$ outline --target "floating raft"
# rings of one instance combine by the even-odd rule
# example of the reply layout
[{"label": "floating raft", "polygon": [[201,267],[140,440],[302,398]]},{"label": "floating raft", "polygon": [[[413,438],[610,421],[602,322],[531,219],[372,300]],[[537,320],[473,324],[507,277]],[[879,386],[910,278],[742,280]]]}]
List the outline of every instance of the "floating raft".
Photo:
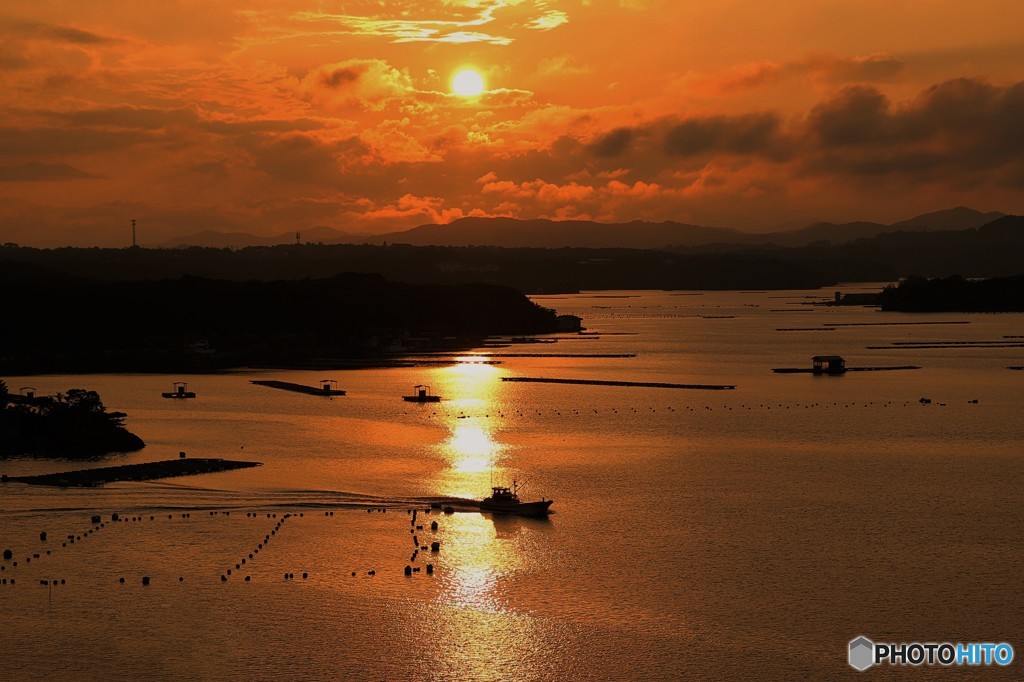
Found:
[{"label": "floating raft", "polygon": [[216,458],[186,459],[167,460],[145,463],[88,469],[42,475],[9,477],[7,481],[38,485],[44,485],[66,487],[94,487],[106,483],[122,481],[142,481],[190,475],[221,472],[229,470],[261,466],[261,462],[227,460]]},{"label": "floating raft", "polygon": [[[881,371],[910,370],[922,369],[920,366],[884,366],[882,367],[846,367],[844,372],[835,372],[830,375],[842,374],[846,372]],[[831,374],[826,371],[820,371],[816,372],[811,368],[773,368],[772,371],[776,373],[800,373],[826,375]]]},{"label": "floating raft", "polygon": [[251,383],[257,385],[283,390],[312,395],[327,396],[342,396],[346,395],[346,390],[326,388],[322,386],[311,386],[273,380],[252,380]]},{"label": "floating raft", "polygon": [[526,377],[502,377],[502,381],[515,382],[553,383],[562,384],[587,385],[620,386],[701,390],[735,390],[735,385],[693,384],[684,384],[660,382],[641,382],[597,380]]}]

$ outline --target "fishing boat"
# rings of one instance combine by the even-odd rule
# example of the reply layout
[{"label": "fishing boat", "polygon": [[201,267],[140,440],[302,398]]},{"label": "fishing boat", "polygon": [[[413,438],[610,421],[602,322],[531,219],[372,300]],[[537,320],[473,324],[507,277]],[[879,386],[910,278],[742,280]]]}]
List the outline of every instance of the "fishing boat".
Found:
[{"label": "fishing boat", "polygon": [[412,395],[403,396],[403,400],[410,402],[424,403],[439,402],[443,399],[439,396],[430,394],[430,387],[425,385],[418,385],[414,387],[414,394]]},{"label": "fishing boat", "polygon": [[163,398],[178,399],[189,399],[196,398],[195,392],[188,391],[187,383],[183,382],[173,382],[173,391],[169,392],[164,392],[161,394]]},{"label": "fishing boat", "polygon": [[518,482],[513,481],[513,487],[492,486],[492,495],[480,501],[480,510],[496,513],[504,513],[528,516],[545,516],[551,512],[549,508],[554,501],[543,499],[539,501],[523,502],[518,498]]}]

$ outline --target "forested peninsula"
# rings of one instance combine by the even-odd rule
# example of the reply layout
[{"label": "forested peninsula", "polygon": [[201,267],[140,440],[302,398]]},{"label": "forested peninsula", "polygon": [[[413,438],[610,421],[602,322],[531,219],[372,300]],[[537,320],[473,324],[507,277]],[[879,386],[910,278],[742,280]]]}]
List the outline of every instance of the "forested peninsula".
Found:
[{"label": "forested peninsula", "polygon": [[379,275],[346,273],[324,278],[263,281],[234,281],[191,276],[168,279],[110,280],[29,269],[5,268],[0,275],[0,285],[7,290],[0,337],[0,374],[115,372],[119,371],[199,372],[249,366],[297,366],[317,360],[329,365],[331,359],[388,357],[410,351],[470,348],[489,335],[543,333],[557,330],[556,315],[512,288],[493,284],[417,285],[390,281]]},{"label": "forested peninsula", "polygon": [[141,449],[146,445],[140,438],[125,428],[126,414],[119,412],[108,412],[96,392],[80,389],[73,389],[51,396],[11,395],[5,381],[0,380],[0,457],[30,455],[76,459],[96,457],[113,452],[129,452]]}]

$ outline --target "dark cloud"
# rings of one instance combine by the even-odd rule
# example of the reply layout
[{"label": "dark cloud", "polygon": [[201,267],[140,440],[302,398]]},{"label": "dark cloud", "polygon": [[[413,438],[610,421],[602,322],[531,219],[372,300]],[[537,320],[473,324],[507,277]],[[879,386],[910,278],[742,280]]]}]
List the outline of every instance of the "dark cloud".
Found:
[{"label": "dark cloud", "polygon": [[124,131],[96,130],[85,131],[59,127],[22,128],[0,127],[0,156],[43,156],[66,155],[102,152],[125,148],[153,139],[148,133],[130,130]]},{"label": "dark cloud", "polygon": [[62,112],[39,112],[48,117],[57,119],[71,126],[88,127],[107,127],[146,130],[157,130],[173,125],[195,124],[199,120],[196,114],[187,108],[168,109],[137,107],[112,107],[114,108],[92,109]]},{"label": "dark cloud", "polygon": [[749,155],[767,151],[775,141],[780,129],[780,119],[776,113],[758,113],[738,116],[714,116],[688,119],[674,125],[668,131],[664,140],[664,149],[668,154],[676,156],[691,156],[708,153],[724,153]]},{"label": "dark cloud", "polygon": [[35,162],[31,162],[15,166],[0,166],[0,182],[51,181],[61,181],[89,179],[98,177],[63,163],[57,163],[51,164]]},{"label": "dark cloud", "polygon": [[256,168],[274,178],[282,181],[318,185],[331,185],[342,179],[335,153],[330,147],[307,135],[299,134],[290,134],[266,141],[255,150]]},{"label": "dark cloud", "polygon": [[23,38],[44,40],[75,45],[96,45],[109,44],[121,42],[120,40],[89,31],[69,26],[42,23],[26,21],[2,21],[0,25],[6,34]]},{"label": "dark cloud", "polygon": [[41,28],[40,34],[52,40],[82,45],[92,45],[113,43],[119,41],[95,33],[71,27],[63,26],[49,26]]},{"label": "dark cloud", "polygon": [[891,116],[890,103],[887,97],[873,87],[861,86],[849,86],[841,91],[836,97],[813,108],[808,116],[808,129],[825,147],[855,146],[867,144],[883,143],[895,137],[900,123]]},{"label": "dark cloud", "polygon": [[590,146],[590,151],[595,155],[602,158],[608,158],[617,157],[627,150],[633,138],[633,131],[629,128],[618,128],[597,138]]},{"label": "dark cloud", "polygon": [[[923,180],[941,180],[966,183],[983,182],[1018,184],[1024,151],[1024,82],[1006,87],[993,85],[982,80],[961,78],[934,85],[909,102],[897,107],[877,89],[861,86],[846,88],[834,98],[813,108],[807,119],[806,166],[810,172],[830,171],[837,173],[872,176],[895,174],[913,175]],[[994,173],[982,177],[970,175],[979,171]]]},{"label": "dark cloud", "polygon": [[342,87],[359,80],[361,76],[366,70],[366,65],[356,65],[358,66],[343,67],[321,72],[319,76],[319,80],[321,84],[327,87],[332,88]]}]

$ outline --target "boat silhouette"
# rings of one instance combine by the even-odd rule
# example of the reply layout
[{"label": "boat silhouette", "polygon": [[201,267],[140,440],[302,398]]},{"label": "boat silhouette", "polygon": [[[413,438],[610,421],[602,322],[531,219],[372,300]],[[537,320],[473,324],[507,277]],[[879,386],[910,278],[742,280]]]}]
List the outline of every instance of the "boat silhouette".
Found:
[{"label": "boat silhouette", "polygon": [[495,513],[502,513],[541,517],[549,514],[553,500],[541,499],[540,501],[522,502],[518,496],[518,482],[513,481],[513,487],[495,486],[491,487],[492,492],[491,496],[480,501],[480,510]]}]

